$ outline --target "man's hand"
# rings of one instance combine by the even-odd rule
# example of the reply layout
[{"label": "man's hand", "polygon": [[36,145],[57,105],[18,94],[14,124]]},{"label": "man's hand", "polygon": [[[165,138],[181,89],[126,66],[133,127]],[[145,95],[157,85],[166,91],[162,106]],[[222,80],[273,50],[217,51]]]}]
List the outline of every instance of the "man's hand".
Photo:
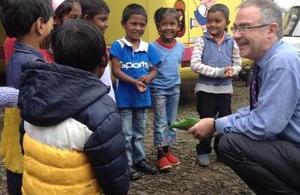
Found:
[{"label": "man's hand", "polygon": [[208,137],[214,134],[215,130],[216,131],[214,127],[214,118],[206,118],[202,119],[188,130],[188,133],[192,134],[196,139],[200,139],[200,140]]}]

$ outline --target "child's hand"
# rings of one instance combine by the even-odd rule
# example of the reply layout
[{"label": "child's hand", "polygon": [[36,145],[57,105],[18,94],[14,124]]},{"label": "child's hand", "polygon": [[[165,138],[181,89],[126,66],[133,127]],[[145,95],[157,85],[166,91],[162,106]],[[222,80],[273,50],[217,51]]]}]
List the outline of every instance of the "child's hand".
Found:
[{"label": "child's hand", "polygon": [[145,84],[141,81],[140,80],[136,80],[136,82],[134,83],[136,87],[139,92],[145,92],[147,88],[146,84]]},{"label": "child's hand", "polygon": [[224,69],[224,71],[225,77],[230,78],[232,78],[234,73],[234,68],[233,70],[232,66],[228,65],[230,66],[226,66]]},{"label": "child's hand", "polygon": [[141,77],[140,76],[139,81],[140,81],[144,83],[144,84],[148,84],[151,80],[148,75],[145,75]]}]

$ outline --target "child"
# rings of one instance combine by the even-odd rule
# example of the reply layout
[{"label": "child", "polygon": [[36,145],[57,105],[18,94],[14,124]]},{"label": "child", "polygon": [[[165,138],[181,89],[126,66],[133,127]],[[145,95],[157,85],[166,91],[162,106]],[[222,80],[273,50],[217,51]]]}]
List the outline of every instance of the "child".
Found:
[{"label": "child", "polygon": [[[70,19],[80,19],[82,14],[81,6],[79,0],[52,0],[52,5],[54,13],[53,17],[54,21],[54,28],[52,32],[53,34],[55,30],[55,29],[60,26],[66,21]],[[50,42],[51,36],[49,36],[47,40],[44,41],[44,47],[47,49],[42,49],[41,52],[45,58],[46,58],[49,63],[54,63],[53,55],[51,50],[52,50]]]},{"label": "child", "polygon": [[[233,38],[226,33],[229,22],[229,10],[224,4],[215,4],[208,10],[207,19],[207,32],[197,41],[192,54],[191,65],[191,69],[197,73],[199,73],[199,78],[195,90],[197,97],[197,111],[201,118],[212,117],[219,115],[219,117],[225,116],[231,113],[231,95],[233,91],[231,78],[239,73],[241,69],[241,60],[239,54],[239,50]],[[211,152],[211,137],[201,141],[196,147],[200,166],[209,166],[210,163],[208,154]],[[217,146],[217,139],[215,139],[215,150]]]},{"label": "child", "polygon": [[99,184],[105,194],[127,194],[129,186],[128,168],[125,145],[126,141],[122,132],[121,119],[114,101],[107,95],[108,89],[100,82],[99,78],[102,74],[107,63],[106,50],[104,39],[102,35],[94,26],[83,20],[67,20],[53,35],[52,44],[54,59],[58,64],[47,65],[41,62],[32,62],[23,67],[22,81],[20,90],[19,105],[24,123],[25,132],[23,144],[24,148],[24,173],[22,190],[23,194],[100,194]]},{"label": "child", "polygon": [[[54,22],[56,26],[58,26],[62,24],[64,20],[71,19],[76,19],[81,17],[81,7],[78,0],[52,0],[52,5],[54,13]],[[17,40],[15,39],[17,38],[11,38],[7,37],[3,43],[5,59],[5,63],[8,64],[11,57],[14,51],[15,44]],[[53,63],[54,61],[51,53],[46,50],[47,49],[39,49],[40,52],[48,63]]]},{"label": "child", "polygon": [[[102,0],[81,0],[82,10],[82,14],[83,18],[87,20],[97,27],[100,31],[104,34],[104,33],[108,26],[108,18],[110,10],[106,3]],[[105,70],[100,80],[107,86],[110,87],[109,95],[115,102],[115,95],[112,83],[111,74],[111,69],[109,65],[105,68]]]},{"label": "child", "polygon": [[0,108],[7,107],[15,107],[17,106],[19,90],[9,87],[0,87]]},{"label": "child", "polygon": [[[42,55],[39,51],[40,46],[44,40],[49,34],[53,27],[52,8],[50,0],[24,0],[12,1],[6,0],[1,2],[0,6],[1,12],[1,21],[8,37],[16,37],[17,41],[15,45],[15,51],[7,67],[7,85],[19,89],[21,66],[32,61],[36,61],[45,62],[45,61]],[[3,157],[4,165],[7,170],[7,185],[9,194],[21,194],[21,184],[23,168],[23,158],[21,153],[19,128],[20,120],[19,112],[17,108],[5,108],[4,125],[0,148],[0,155]]]},{"label": "child", "polygon": [[154,121],[154,144],[157,148],[157,165],[160,171],[167,170],[173,166],[179,165],[180,161],[170,152],[169,145],[176,144],[176,131],[169,126],[171,124],[175,121],[178,107],[180,92],[180,80],[179,69],[182,59],[184,50],[184,46],[175,39],[180,28],[179,23],[179,15],[176,9],[172,8],[159,8],[155,13],[154,18],[160,37],[156,41],[151,44],[161,56],[161,62],[157,67],[157,76],[151,84],[151,93],[153,105]]},{"label": "child", "polygon": [[147,15],[145,10],[140,4],[129,4],[123,11],[121,23],[126,32],[126,36],[114,42],[113,43],[110,51],[112,63],[112,70],[114,75],[118,80],[116,88],[116,100],[122,119],[122,126],[126,139],[126,146],[129,168],[130,180],[138,179],[141,175],[136,169],[149,174],[153,174],[157,172],[156,167],[151,166],[146,160],[144,148],[144,139],[146,127],[147,113],[147,109],[151,104],[151,100],[150,91],[148,85],[151,80],[156,76],[156,70],[155,66],[160,62],[159,56],[151,45],[141,40],[141,37],[144,33],[147,22]]},{"label": "child", "polygon": [[63,24],[63,22],[69,19],[77,19],[81,18],[82,14],[82,12],[81,5],[79,0],[53,0],[52,7],[53,5],[54,15],[54,21],[55,27]]}]

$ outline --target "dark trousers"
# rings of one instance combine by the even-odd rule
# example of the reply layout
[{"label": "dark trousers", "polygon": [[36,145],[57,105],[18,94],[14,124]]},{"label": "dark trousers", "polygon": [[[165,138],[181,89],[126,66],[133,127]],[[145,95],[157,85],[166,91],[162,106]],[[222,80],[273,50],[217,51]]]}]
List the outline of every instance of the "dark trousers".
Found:
[{"label": "dark trousers", "polygon": [[[215,117],[217,113],[219,113],[218,117],[222,117],[231,114],[231,94],[216,94],[208,93],[200,91],[201,92],[197,92],[197,111],[201,119],[202,118],[206,118],[208,117],[213,118]],[[212,137],[209,137],[209,138],[199,141],[199,145],[198,143],[196,147],[197,153],[198,155],[203,154],[207,154],[211,153],[212,147],[211,148],[211,143]],[[217,145],[218,136],[215,140],[214,148],[218,146]]]},{"label": "dark trousers", "polygon": [[15,173],[10,171],[7,168],[7,187],[9,195],[19,195],[23,194],[21,192],[22,180],[22,174]]},{"label": "dark trousers", "polygon": [[255,193],[264,195],[285,194],[300,194],[300,147],[290,142],[282,140],[265,140],[263,141],[253,140],[243,135],[239,134],[229,133],[230,134],[225,134],[221,137],[218,148],[219,150],[219,157],[222,161],[236,172],[239,176]]}]

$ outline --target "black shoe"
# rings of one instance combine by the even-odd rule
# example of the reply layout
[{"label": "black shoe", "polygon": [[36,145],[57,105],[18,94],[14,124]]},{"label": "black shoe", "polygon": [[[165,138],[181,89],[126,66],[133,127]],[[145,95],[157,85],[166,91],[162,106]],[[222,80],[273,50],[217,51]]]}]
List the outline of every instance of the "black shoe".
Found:
[{"label": "black shoe", "polygon": [[158,171],[156,167],[151,165],[144,159],[144,160],[139,161],[135,166],[137,169],[146,174],[154,174]]},{"label": "black shoe", "polygon": [[128,170],[129,172],[129,176],[130,180],[135,180],[139,179],[142,175],[131,166],[130,165]]}]

